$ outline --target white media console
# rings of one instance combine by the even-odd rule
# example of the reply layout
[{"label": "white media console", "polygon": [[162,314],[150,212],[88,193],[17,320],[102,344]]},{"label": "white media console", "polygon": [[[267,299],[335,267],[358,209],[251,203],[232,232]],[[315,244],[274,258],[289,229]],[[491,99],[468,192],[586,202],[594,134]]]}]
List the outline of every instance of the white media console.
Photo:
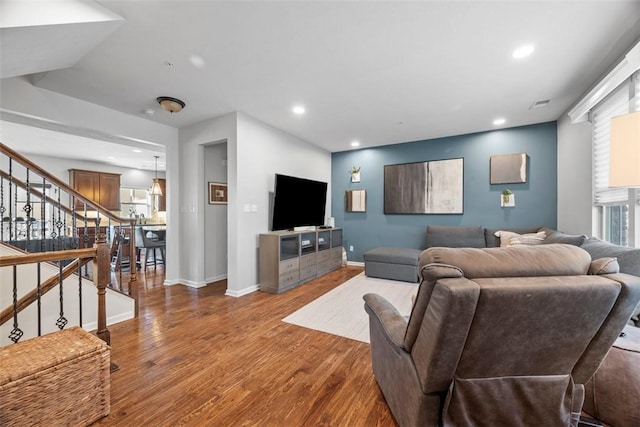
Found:
[{"label": "white media console", "polygon": [[342,261],[342,228],[330,228],[311,231],[282,231],[260,234],[259,260],[260,290],[271,293],[281,293],[341,267]]}]

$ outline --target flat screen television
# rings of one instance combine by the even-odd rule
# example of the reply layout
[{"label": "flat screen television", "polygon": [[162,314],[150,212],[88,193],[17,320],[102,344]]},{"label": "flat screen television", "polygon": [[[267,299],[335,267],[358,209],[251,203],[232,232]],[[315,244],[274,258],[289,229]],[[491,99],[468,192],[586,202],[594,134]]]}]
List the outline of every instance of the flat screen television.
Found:
[{"label": "flat screen television", "polygon": [[280,174],[275,174],[275,184],[273,208],[273,212],[272,231],[283,230],[290,230],[295,227],[310,226],[320,226],[324,224],[325,220],[326,197],[327,193],[327,183],[318,181],[284,175]]}]

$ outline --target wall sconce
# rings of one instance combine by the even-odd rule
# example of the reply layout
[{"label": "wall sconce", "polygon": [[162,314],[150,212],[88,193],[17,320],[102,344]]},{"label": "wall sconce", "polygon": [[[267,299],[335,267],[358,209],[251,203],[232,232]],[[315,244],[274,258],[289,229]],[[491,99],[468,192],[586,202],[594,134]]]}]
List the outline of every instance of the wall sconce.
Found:
[{"label": "wall sconce", "polygon": [[609,187],[640,187],[640,111],[612,118],[610,132],[610,156],[609,179]]}]

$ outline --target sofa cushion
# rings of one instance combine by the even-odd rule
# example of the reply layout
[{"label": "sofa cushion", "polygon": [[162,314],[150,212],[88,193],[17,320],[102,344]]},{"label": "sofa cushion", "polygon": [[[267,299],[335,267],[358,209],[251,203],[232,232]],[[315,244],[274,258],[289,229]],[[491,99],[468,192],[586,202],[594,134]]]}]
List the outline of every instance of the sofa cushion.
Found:
[{"label": "sofa cushion", "polygon": [[496,232],[495,236],[500,238],[500,247],[504,247],[522,245],[535,245],[540,244],[545,240],[546,234],[543,230],[536,233],[530,233],[520,234],[508,231],[501,230]]},{"label": "sofa cushion", "polygon": [[640,248],[625,247],[612,244],[594,237],[590,237],[581,247],[590,254],[592,259],[611,257],[617,258],[621,273],[631,274],[640,277]]},{"label": "sofa cushion", "polygon": [[589,236],[583,235],[577,235],[567,234],[560,231],[555,230],[548,228],[544,228],[541,230],[546,232],[547,236],[542,243],[545,244],[551,244],[555,243],[566,244],[571,244],[577,246],[582,246],[585,242]]},{"label": "sofa cushion", "polygon": [[460,268],[464,273],[464,277],[471,279],[491,277],[559,276],[576,275],[586,275],[592,262],[589,254],[580,248],[570,245],[555,244],[540,246],[518,246],[502,248],[450,248],[440,247],[426,249],[420,256],[420,268],[430,263],[437,263],[448,264]]},{"label": "sofa cushion", "polygon": [[505,231],[514,232],[520,234],[535,233],[541,230],[541,227],[503,227],[501,228],[486,228],[484,233],[485,243],[485,247],[500,247],[500,239],[494,235],[498,231]]},{"label": "sofa cushion", "polygon": [[454,248],[463,247],[481,248],[485,247],[485,240],[483,228],[479,226],[452,226],[428,225],[426,232],[426,247],[450,247]]}]

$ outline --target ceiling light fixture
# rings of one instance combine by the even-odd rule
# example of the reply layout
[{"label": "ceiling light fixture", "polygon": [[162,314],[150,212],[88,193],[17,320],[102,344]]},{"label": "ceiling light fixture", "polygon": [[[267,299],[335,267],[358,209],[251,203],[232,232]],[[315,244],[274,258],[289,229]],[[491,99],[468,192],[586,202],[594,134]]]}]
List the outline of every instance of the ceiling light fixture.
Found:
[{"label": "ceiling light fixture", "polygon": [[356,140],[355,140],[351,142],[351,146],[354,147],[358,147],[360,144],[360,142]]},{"label": "ceiling light fixture", "polygon": [[306,110],[305,109],[303,106],[294,106],[292,110],[295,114],[300,115],[304,114]]},{"label": "ceiling light fixture", "polygon": [[501,125],[506,123],[506,119],[502,118],[498,118],[493,121],[493,124],[497,126],[497,125]]},{"label": "ceiling light fixture", "polygon": [[534,50],[534,46],[530,44],[531,45],[524,45],[518,48],[513,52],[512,57],[515,59],[521,59],[526,57],[532,54]]},{"label": "ceiling light fixture", "polygon": [[171,113],[176,113],[181,111],[186,105],[184,102],[176,98],[164,96],[159,96],[161,97],[156,98],[157,102],[161,105],[163,109]]},{"label": "ceiling light fixture", "polygon": [[153,179],[153,183],[151,189],[150,194],[156,196],[154,195],[162,196],[163,194],[160,186],[158,177],[157,176],[157,164],[159,156],[154,156],[155,158],[155,179]]}]

